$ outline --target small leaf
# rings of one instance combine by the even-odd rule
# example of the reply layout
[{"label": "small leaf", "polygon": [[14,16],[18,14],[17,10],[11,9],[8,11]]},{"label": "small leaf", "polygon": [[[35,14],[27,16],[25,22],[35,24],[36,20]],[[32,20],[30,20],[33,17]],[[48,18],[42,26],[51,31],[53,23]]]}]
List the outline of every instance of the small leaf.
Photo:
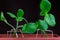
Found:
[{"label": "small leaf", "polygon": [[23,19],[23,17],[17,17],[16,20],[18,21],[22,21]]},{"label": "small leaf", "polygon": [[38,27],[40,30],[44,30],[44,31],[48,29],[48,27],[47,23],[43,20],[38,20]]},{"label": "small leaf", "polygon": [[46,12],[44,13],[48,13],[50,11],[51,7],[51,3],[47,0],[42,0],[40,4],[40,7],[41,11]]},{"label": "small leaf", "polygon": [[51,14],[46,14],[44,20],[49,24],[47,25],[54,26],[55,26],[56,22],[55,21],[55,17]]},{"label": "small leaf", "polygon": [[25,33],[32,33],[36,32],[37,28],[37,25],[34,23],[27,23],[29,24],[25,24],[22,29],[22,32]]},{"label": "small leaf", "polygon": [[4,21],[5,19],[3,12],[1,12],[1,21]]},{"label": "small leaf", "polygon": [[11,16],[9,17],[16,18],[16,16],[12,13],[8,12],[6,13],[9,15]]},{"label": "small leaf", "polygon": [[17,17],[22,17],[24,15],[24,11],[21,9],[20,8],[17,12]]}]

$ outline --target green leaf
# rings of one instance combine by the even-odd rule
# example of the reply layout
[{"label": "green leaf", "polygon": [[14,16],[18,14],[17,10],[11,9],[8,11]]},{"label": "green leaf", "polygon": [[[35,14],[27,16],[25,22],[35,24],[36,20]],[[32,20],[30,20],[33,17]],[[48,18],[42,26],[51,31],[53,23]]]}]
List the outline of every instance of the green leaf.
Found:
[{"label": "green leaf", "polygon": [[44,20],[49,24],[47,25],[54,26],[56,25],[54,24],[56,24],[54,15],[50,14],[46,14]]},{"label": "green leaf", "polygon": [[6,13],[9,15],[11,16],[9,17],[16,18],[16,16],[12,13],[8,12]]},{"label": "green leaf", "polygon": [[22,21],[23,19],[23,17],[17,17],[16,20],[18,21]]},{"label": "green leaf", "polygon": [[4,21],[5,19],[3,12],[1,12],[1,21]]},{"label": "green leaf", "polygon": [[29,24],[25,24],[22,29],[22,32],[25,33],[32,33],[36,32],[37,28],[37,25],[34,23],[27,23]]},{"label": "green leaf", "polygon": [[47,0],[42,0],[40,4],[40,7],[41,11],[46,12],[44,13],[48,13],[50,11],[51,7],[51,3]]},{"label": "green leaf", "polygon": [[44,31],[48,29],[48,27],[47,23],[43,20],[38,20],[37,24],[38,22],[38,27],[40,30],[44,30]]},{"label": "green leaf", "polygon": [[22,17],[24,15],[24,11],[21,9],[20,8],[17,12],[17,17]]}]

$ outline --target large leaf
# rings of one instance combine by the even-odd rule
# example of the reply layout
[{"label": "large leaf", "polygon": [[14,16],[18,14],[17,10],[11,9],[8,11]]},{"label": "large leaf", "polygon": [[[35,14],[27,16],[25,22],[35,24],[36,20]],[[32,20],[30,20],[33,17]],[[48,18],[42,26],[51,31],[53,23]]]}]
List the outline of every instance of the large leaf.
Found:
[{"label": "large leaf", "polygon": [[5,19],[3,12],[1,12],[1,19],[0,20],[2,21],[6,20]]},{"label": "large leaf", "polygon": [[12,13],[8,12],[6,13],[9,15],[11,16],[9,17],[16,18],[16,16]]},{"label": "large leaf", "polygon": [[47,25],[54,26],[56,25],[54,24],[56,24],[54,15],[50,14],[46,14],[44,20],[49,24]]},{"label": "large leaf", "polygon": [[38,22],[38,27],[40,30],[44,30],[44,31],[48,29],[48,27],[47,23],[43,20],[38,20],[37,24]]},{"label": "large leaf", "polygon": [[22,17],[24,15],[24,11],[21,9],[20,8],[17,12],[17,17]]},{"label": "large leaf", "polygon": [[17,22],[18,21],[22,21],[23,19],[23,17],[16,17]]},{"label": "large leaf", "polygon": [[49,11],[51,8],[51,3],[47,0],[42,0],[40,4],[40,7],[41,11],[45,12],[45,13],[49,12]]},{"label": "large leaf", "polygon": [[22,29],[22,32],[25,33],[32,33],[36,32],[37,28],[37,25],[34,23],[27,23],[29,24],[25,24]]}]

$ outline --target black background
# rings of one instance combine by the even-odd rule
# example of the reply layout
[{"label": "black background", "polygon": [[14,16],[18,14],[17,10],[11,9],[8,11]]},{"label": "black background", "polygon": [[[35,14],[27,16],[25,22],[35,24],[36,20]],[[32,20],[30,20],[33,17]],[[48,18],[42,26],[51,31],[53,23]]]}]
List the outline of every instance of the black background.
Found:
[{"label": "black background", "polygon": [[[40,10],[39,5],[41,0],[0,0],[0,11],[3,11],[5,16],[9,23],[10,23],[15,26],[16,22],[14,19],[12,19],[9,15],[8,16],[6,12],[9,12],[7,11],[14,13],[16,15],[17,10],[21,8],[22,9],[23,9],[25,13],[24,16],[29,22],[34,22],[38,20],[39,19],[43,19],[41,18],[43,17],[39,16]],[[60,6],[59,0],[48,0],[51,2],[52,6],[51,11],[50,9],[50,13],[51,13],[55,16],[56,20],[56,24],[54,28],[50,27],[48,28],[51,30],[53,30],[53,32],[59,35],[60,35],[60,8],[59,4]],[[6,24],[5,23],[0,21],[0,33],[6,33],[6,31],[11,29],[11,27],[10,27]],[[18,24],[24,24],[26,22],[23,21]]]}]

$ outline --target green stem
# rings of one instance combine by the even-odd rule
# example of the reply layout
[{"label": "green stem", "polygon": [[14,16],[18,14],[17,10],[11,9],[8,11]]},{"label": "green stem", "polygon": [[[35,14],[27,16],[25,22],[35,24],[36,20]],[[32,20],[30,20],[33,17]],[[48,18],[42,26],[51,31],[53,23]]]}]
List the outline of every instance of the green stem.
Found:
[{"label": "green stem", "polygon": [[24,19],[27,24],[29,22],[24,18],[22,19]]},{"label": "green stem", "polygon": [[[16,29],[22,27],[24,25],[18,26],[18,22],[17,20]],[[23,18],[27,24],[28,24],[28,21],[24,18]]]},{"label": "green stem", "polygon": [[18,28],[18,22],[17,20],[16,29]]},{"label": "green stem", "polygon": [[14,29],[12,30],[15,30],[14,26],[13,26],[6,21],[8,20],[4,20],[4,22],[12,28]]},{"label": "green stem", "polygon": [[[17,20],[16,27],[16,31],[19,29],[17,29],[18,27],[18,22]],[[18,36],[17,32],[14,33],[16,33],[16,37],[18,38]]]},{"label": "green stem", "polygon": [[20,28],[24,25],[21,25],[16,28]]},{"label": "green stem", "polygon": [[15,28],[13,27],[15,26],[13,26],[6,21],[8,20],[4,20],[4,22],[8,25],[13,28],[14,32],[15,34],[16,32],[16,36],[18,39],[18,36]]}]

